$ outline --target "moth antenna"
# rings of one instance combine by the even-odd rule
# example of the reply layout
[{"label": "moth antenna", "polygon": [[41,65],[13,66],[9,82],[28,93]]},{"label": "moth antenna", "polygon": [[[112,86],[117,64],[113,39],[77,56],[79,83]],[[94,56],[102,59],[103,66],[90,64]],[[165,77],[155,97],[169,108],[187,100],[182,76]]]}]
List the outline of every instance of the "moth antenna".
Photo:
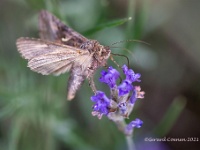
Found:
[{"label": "moth antenna", "polygon": [[120,48],[126,51],[130,54],[133,55],[133,51],[132,53],[129,49],[122,47],[109,47],[112,48]]},{"label": "moth antenna", "polygon": [[130,39],[128,40],[123,40],[110,44],[113,45],[121,43],[130,42],[135,42],[142,43],[148,45],[149,45],[151,44],[140,40],[136,40]]},{"label": "moth antenna", "polygon": [[[133,52],[130,51],[129,49],[123,47],[111,47],[111,48],[119,48],[122,49],[126,51],[136,60],[136,64],[138,62],[137,59],[133,53]],[[120,55],[120,56],[126,57],[129,63],[129,60],[127,56],[124,55]],[[115,55],[117,55],[116,53]],[[111,53],[112,54],[112,53]],[[119,54],[118,54],[119,55]]]},{"label": "moth antenna", "polygon": [[110,53],[112,54],[111,57],[110,57],[113,62],[120,68],[119,64],[117,64],[117,63],[112,56],[112,55],[125,57],[127,59],[128,69],[130,67],[129,63],[130,65],[129,61],[129,58],[127,56],[120,54]]}]

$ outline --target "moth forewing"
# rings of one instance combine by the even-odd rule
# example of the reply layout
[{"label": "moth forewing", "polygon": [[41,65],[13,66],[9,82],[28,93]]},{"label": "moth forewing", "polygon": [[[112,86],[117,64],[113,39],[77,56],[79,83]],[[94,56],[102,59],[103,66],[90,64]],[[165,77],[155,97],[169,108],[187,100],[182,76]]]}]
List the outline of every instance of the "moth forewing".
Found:
[{"label": "moth forewing", "polygon": [[48,15],[48,12],[46,11],[41,11],[39,15],[39,19],[38,17],[39,22],[40,38],[43,39],[47,40],[54,41],[57,39],[58,39],[58,35],[57,34],[58,28],[56,19],[52,16]]},{"label": "moth forewing", "polygon": [[72,65],[77,59],[77,58],[85,56],[89,56],[89,52],[85,51],[84,51],[80,53],[81,49],[76,48],[47,41],[35,39],[25,38],[21,38],[17,40],[17,44],[18,50],[24,58],[28,60],[28,67],[32,70],[41,74],[46,75],[52,74],[59,75],[59,73],[65,73],[65,72],[70,70],[72,66]]},{"label": "moth forewing", "polygon": [[79,57],[78,57],[75,62],[76,67],[77,66],[79,66],[83,69],[82,70],[90,69],[89,68],[91,65],[93,60],[92,55],[83,55]]},{"label": "moth forewing", "polygon": [[72,46],[77,47],[79,48],[82,43],[88,40],[87,39],[87,38],[75,31],[67,26],[62,22],[55,16],[48,12],[49,11],[42,10],[39,14],[39,22],[40,38],[43,39],[53,41],[55,41],[63,44]]}]

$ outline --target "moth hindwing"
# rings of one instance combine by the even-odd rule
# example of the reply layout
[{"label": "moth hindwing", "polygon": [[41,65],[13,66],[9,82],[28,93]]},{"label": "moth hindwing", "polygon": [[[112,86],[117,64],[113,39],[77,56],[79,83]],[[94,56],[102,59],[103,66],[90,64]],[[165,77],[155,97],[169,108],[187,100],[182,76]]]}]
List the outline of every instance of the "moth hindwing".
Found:
[{"label": "moth hindwing", "polygon": [[[41,74],[46,75],[52,74],[57,75],[70,71],[70,76],[68,81],[67,94],[67,99],[70,100],[74,98],[77,91],[80,87],[85,79],[88,78],[92,79],[93,75],[97,68],[106,65],[106,62],[110,55],[111,50],[107,47],[100,45],[98,41],[94,40],[90,40],[75,31],[64,24],[57,18],[48,12],[44,10],[39,13],[39,19],[40,39],[28,38],[19,38],[16,43],[18,50],[22,57],[28,60],[28,67],[32,70]],[[94,92],[96,87],[92,86]]]}]

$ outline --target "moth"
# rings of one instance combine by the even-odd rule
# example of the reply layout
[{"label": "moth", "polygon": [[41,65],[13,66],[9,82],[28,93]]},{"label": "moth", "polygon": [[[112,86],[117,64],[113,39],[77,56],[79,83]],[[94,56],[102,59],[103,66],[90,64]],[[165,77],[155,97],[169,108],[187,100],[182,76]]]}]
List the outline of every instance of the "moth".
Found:
[{"label": "moth", "polygon": [[95,86],[93,81],[93,77],[94,73],[98,68],[106,65],[107,60],[111,54],[111,50],[107,47],[102,45],[97,41],[88,39],[67,26],[63,23],[56,17],[50,13],[44,10],[39,13],[39,21],[40,39],[31,38],[23,37],[19,38],[16,42],[17,48],[22,57],[28,60],[28,66],[31,70],[44,75],[48,75],[52,74],[57,76],[66,72],[70,72],[70,76],[68,80],[67,91],[67,99],[71,100],[74,98],[77,91],[81,86],[87,77],[94,92],[95,90]]}]

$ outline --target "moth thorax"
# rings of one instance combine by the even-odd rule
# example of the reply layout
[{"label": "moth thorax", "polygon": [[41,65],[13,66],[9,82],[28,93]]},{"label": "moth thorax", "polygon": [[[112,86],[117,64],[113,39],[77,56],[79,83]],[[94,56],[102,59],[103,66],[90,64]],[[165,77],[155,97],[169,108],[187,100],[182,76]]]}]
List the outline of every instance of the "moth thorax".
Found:
[{"label": "moth thorax", "polygon": [[89,52],[94,50],[95,44],[96,46],[98,42],[95,40],[89,40],[85,42],[80,45],[81,50],[82,49],[86,49],[90,51]]},{"label": "moth thorax", "polygon": [[101,55],[104,56],[105,59],[108,59],[110,57],[110,53],[111,53],[110,47],[106,46],[102,46]]}]

